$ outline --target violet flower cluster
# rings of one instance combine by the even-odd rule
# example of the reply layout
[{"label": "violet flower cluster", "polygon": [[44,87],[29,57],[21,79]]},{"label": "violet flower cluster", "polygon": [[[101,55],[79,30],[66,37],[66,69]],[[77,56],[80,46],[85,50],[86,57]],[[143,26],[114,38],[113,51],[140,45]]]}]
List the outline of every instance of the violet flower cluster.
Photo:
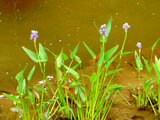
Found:
[{"label": "violet flower cluster", "polygon": [[135,45],[139,48],[137,49],[142,49],[142,46],[140,42],[139,42]]},{"label": "violet flower cluster", "polygon": [[100,30],[100,34],[102,34],[104,36],[108,37],[108,34],[106,30],[106,24],[102,25],[101,24]]},{"label": "violet flower cluster", "polygon": [[38,31],[34,30],[32,30],[31,33],[30,40],[37,39],[38,37]]},{"label": "violet flower cluster", "polygon": [[123,27],[121,27],[125,30],[128,30],[131,26],[127,23],[123,24]]}]

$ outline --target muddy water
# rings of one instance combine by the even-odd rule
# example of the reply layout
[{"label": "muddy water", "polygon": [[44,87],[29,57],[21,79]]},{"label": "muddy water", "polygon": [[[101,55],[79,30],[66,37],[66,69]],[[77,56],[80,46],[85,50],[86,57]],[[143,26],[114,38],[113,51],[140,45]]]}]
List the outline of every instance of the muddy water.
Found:
[{"label": "muddy water", "polygon": [[[63,47],[67,53],[74,48],[79,41],[85,41],[98,55],[99,51],[99,34],[94,26],[95,23],[98,26],[107,22],[112,15],[113,21],[112,30],[106,47],[110,48],[116,44],[122,44],[124,33],[122,29],[122,24],[127,22],[132,26],[128,34],[128,38],[125,49],[134,50],[135,46],[138,41],[142,42],[143,47],[150,47],[154,42],[160,35],[160,26],[159,22],[160,18],[160,0],[93,0],[22,0],[0,0],[0,57],[0,90],[9,91],[15,90],[16,86],[16,81],[14,77],[18,71],[24,67],[26,63],[29,63],[31,69],[33,63],[24,53],[22,49],[21,50],[22,45],[33,50],[33,41],[29,40],[31,30],[34,29],[39,31],[39,36],[38,41],[42,43],[53,51],[58,54]],[[81,43],[78,55],[82,58],[84,66],[88,64],[90,57],[85,49]],[[48,63],[47,70],[48,75],[52,74],[54,68],[52,58],[53,57],[49,56],[50,62]],[[38,73],[34,75],[34,79],[39,79],[40,75]]]}]

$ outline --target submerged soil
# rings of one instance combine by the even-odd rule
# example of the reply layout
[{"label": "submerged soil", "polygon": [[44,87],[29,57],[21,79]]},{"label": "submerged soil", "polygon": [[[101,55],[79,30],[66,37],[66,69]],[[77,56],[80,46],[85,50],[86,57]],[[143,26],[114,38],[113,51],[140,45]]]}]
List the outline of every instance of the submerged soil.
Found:
[{"label": "submerged soil", "polygon": [[[126,87],[119,92],[129,101],[131,105],[127,104],[127,102],[123,99],[119,101],[118,101],[114,104],[113,105],[108,116],[108,120],[158,120],[154,115],[154,114],[151,108],[143,109],[144,110],[139,110],[136,106],[135,100],[132,95],[133,92],[130,86],[128,85],[130,84],[138,88],[138,74],[134,67],[135,66],[135,62],[134,53],[133,53],[123,56],[122,60],[121,65],[120,67],[124,69],[123,70],[119,72],[117,72],[112,82],[114,84],[118,84],[126,86]],[[10,109],[10,108],[15,107],[12,101],[9,99],[5,97],[1,97],[0,100],[0,120],[15,120],[18,116],[16,112],[12,112]],[[152,49],[148,48],[146,49],[142,49],[142,56],[143,56],[148,60],[150,60],[151,50]],[[83,68],[83,72],[90,75],[92,72],[92,66],[88,66]],[[143,82],[145,79],[146,73],[146,69],[144,66],[144,68],[141,72],[141,78]],[[154,55],[157,55],[159,58],[160,56],[160,46],[156,46],[158,47],[155,50]],[[118,59],[117,58],[112,64],[111,68],[116,68],[118,61]],[[9,92],[10,93],[15,94],[16,89],[15,91]],[[118,94],[117,98],[121,98],[120,94],[119,96]],[[153,73],[154,77],[156,77],[155,73]],[[1,93],[5,91],[0,91],[0,94],[3,94]]]}]

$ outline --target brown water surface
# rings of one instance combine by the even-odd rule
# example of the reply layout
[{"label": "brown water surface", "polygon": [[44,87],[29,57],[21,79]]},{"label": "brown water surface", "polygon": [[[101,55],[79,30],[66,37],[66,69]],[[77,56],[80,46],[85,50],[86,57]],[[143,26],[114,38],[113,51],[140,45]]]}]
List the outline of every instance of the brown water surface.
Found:
[{"label": "brown water surface", "polygon": [[[34,63],[25,55],[21,47],[24,46],[33,50],[33,41],[30,40],[30,33],[32,29],[39,31],[39,37],[37,41],[43,43],[43,45],[49,48],[57,54],[59,53],[62,48],[68,53],[77,45],[79,41],[85,41],[98,55],[100,47],[99,34],[94,26],[95,23],[98,27],[102,24],[106,23],[112,15],[113,21],[111,33],[109,37],[108,43],[105,47],[110,48],[116,44],[122,44],[123,39],[124,35],[124,31],[122,28],[123,23],[128,22],[131,26],[128,32],[128,37],[125,49],[130,50],[136,49],[135,45],[138,41],[142,42],[143,47],[150,47],[156,40],[160,35],[160,26],[159,22],[160,18],[160,0],[0,0],[0,53],[1,57],[0,62],[0,90],[9,91],[15,90],[16,86],[16,82],[15,78],[16,73],[20,71],[24,67],[26,63],[29,63],[30,69]],[[88,65],[88,60],[91,58],[82,44],[81,43],[78,54],[83,61],[84,66]],[[54,69],[53,62],[54,64],[53,58],[49,56],[50,63],[49,61],[47,68],[47,75],[52,74]],[[33,79],[38,79],[41,77],[37,71]]]}]

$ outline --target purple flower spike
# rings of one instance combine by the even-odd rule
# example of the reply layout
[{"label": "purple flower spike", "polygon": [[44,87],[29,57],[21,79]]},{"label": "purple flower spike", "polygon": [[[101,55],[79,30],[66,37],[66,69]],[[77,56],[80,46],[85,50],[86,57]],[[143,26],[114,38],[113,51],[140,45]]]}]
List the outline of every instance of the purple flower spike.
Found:
[{"label": "purple flower spike", "polygon": [[123,24],[123,27],[121,27],[125,30],[127,30],[132,26],[128,25],[128,23]]},{"label": "purple flower spike", "polygon": [[106,24],[102,25],[101,24],[100,30],[100,34],[104,35],[102,36],[107,36],[108,38],[108,35],[106,29]]},{"label": "purple flower spike", "polygon": [[142,46],[140,42],[139,42],[135,45],[139,48],[137,49],[142,49]]},{"label": "purple flower spike", "polygon": [[31,33],[30,40],[37,39],[38,37],[38,31],[32,30]]}]

